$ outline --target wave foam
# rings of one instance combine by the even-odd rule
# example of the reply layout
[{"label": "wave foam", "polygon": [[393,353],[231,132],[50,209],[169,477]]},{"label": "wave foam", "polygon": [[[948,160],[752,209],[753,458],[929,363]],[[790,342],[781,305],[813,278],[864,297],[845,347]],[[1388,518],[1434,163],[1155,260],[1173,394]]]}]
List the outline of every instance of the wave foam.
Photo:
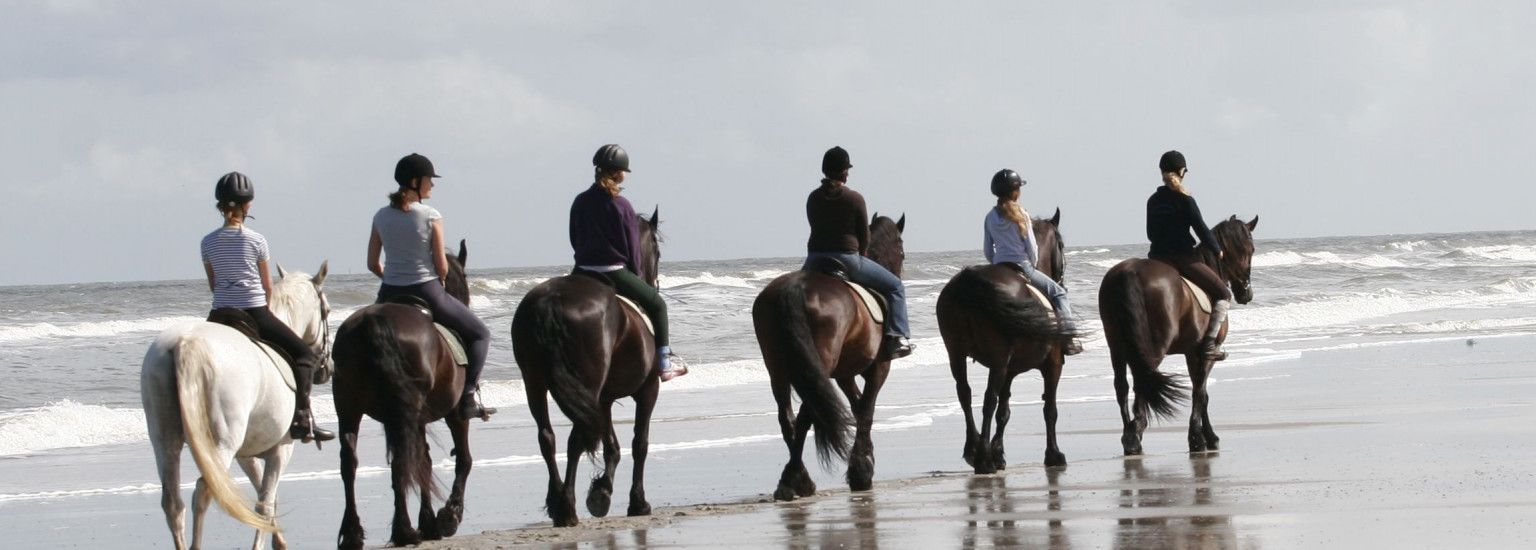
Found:
[{"label": "wave foam", "polygon": [[157,332],[175,324],[203,320],[197,317],[175,316],[128,320],[122,320],[57,324],[42,322],[0,328],[0,343],[20,342],[52,338],[77,338],[106,337],[139,332]]},{"label": "wave foam", "polygon": [[115,409],[97,405],[84,405],[66,399],[40,407],[7,411],[0,419],[0,456],[21,455],[62,448],[117,444],[147,440],[146,421],[142,409]]},{"label": "wave foam", "polygon": [[1330,252],[1298,252],[1282,250],[1263,253],[1253,256],[1251,266],[1256,267],[1274,267],[1296,265],[1314,265],[1321,264],[1344,265],[1351,265],[1375,268],[1406,267],[1404,262],[1378,255],[1371,255],[1351,257],[1346,257]]},{"label": "wave foam", "polygon": [[1536,262],[1536,246],[1512,245],[1493,245],[1461,248],[1449,254],[1493,260],[1525,262]]},{"label": "wave foam", "polygon": [[1066,252],[1066,256],[1091,255],[1101,254],[1110,252],[1110,250],[1106,248],[1098,248],[1096,249],[1075,250]]},{"label": "wave foam", "polygon": [[706,285],[751,289],[758,287],[750,283],[745,279],[739,277],[725,276],[717,276],[709,272],[701,272],[695,277],[662,275],[658,276],[658,287],[665,289],[691,285]]}]

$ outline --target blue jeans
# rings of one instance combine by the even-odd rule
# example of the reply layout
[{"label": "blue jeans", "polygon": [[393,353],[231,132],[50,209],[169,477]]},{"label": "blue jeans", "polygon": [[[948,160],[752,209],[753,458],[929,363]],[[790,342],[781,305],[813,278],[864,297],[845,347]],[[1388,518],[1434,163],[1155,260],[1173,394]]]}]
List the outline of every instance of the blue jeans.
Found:
[{"label": "blue jeans", "polygon": [[882,294],[888,302],[888,320],[885,333],[910,338],[910,331],[905,296],[905,290],[902,281],[883,266],[856,253],[810,252],[802,269],[810,268],[812,261],[818,258],[835,258],[844,264],[850,271],[849,276],[851,280]]},{"label": "blue jeans", "polygon": [[473,391],[478,383],[487,358],[491,335],[489,329],[466,305],[449,295],[439,281],[435,280],[408,286],[381,285],[377,297],[377,303],[398,295],[412,295],[427,301],[435,321],[456,332],[463,341],[467,357],[465,391]]},{"label": "blue jeans", "polygon": [[1069,328],[1073,327],[1075,319],[1068,300],[1066,289],[1061,286],[1047,275],[1032,266],[1024,266],[1010,262],[1004,263],[1019,270],[1032,286],[1040,290],[1049,300],[1055,309],[1062,324]]}]

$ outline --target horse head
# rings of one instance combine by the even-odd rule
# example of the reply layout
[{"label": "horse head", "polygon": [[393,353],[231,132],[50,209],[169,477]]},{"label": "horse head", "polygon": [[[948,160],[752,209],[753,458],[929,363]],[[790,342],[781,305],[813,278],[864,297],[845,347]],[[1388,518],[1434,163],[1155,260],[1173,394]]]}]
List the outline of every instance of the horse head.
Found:
[{"label": "horse head", "polygon": [[640,247],[641,258],[637,261],[643,273],[642,274],[648,284],[655,287],[657,283],[659,268],[659,243],[661,239],[659,232],[659,205],[648,218],[639,215]]},{"label": "horse head", "polygon": [[1249,222],[1240,221],[1235,215],[1215,225],[1212,231],[1224,252],[1222,259],[1213,258],[1207,251],[1207,262],[1212,264],[1223,279],[1231,285],[1235,300],[1240,304],[1248,304],[1253,296],[1251,285],[1251,262],[1254,251],[1253,234],[1258,221],[1257,215]]},{"label": "horse head", "polygon": [[1045,271],[1047,275],[1060,285],[1064,277],[1064,265],[1065,261],[1064,242],[1059,232],[1060,211],[1058,207],[1053,216],[1048,219],[1037,218],[1033,220],[1032,226],[1039,249],[1039,258],[1036,268]]},{"label": "horse head", "polygon": [[288,272],[278,265],[279,280],[273,285],[270,306],[272,313],[291,327],[315,351],[321,362],[314,374],[314,383],[322,384],[329,380],[333,367],[331,354],[329,349],[331,342],[328,319],[331,309],[328,299],[323,291],[323,284],[328,274],[328,262],[324,261],[314,276],[298,272]]},{"label": "horse head", "polygon": [[458,255],[447,255],[449,269],[448,274],[444,282],[446,293],[468,306],[470,301],[470,293],[466,275],[464,270],[467,260],[467,249],[465,240],[461,239]]},{"label": "horse head", "polygon": [[870,239],[867,253],[867,257],[888,270],[899,278],[902,274],[902,269],[905,256],[902,236],[905,224],[905,214],[899,220],[893,221],[889,218],[876,213],[873,217],[870,226]]}]

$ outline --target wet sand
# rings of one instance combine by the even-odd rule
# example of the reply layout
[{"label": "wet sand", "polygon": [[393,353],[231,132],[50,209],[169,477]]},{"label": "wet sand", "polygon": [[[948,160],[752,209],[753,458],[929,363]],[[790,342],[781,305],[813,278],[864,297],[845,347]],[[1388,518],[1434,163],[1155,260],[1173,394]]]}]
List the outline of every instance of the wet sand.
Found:
[{"label": "wet sand", "polygon": [[[970,476],[957,456],[962,426],[956,418],[906,436],[876,437],[877,461],[929,460],[944,471],[879,481],[871,492],[849,493],[833,473],[816,472],[821,493],[793,503],[774,503],[767,498],[779,471],[744,472],[716,464],[698,467],[760,478],[763,494],[720,504],[658,508],[651,517],[591,519],[582,508],[582,525],[564,530],[541,526],[488,532],[422,545],[426,548],[591,547],[911,548],[996,547],[1121,548],[1536,548],[1536,406],[1536,337],[1484,339],[1475,344],[1447,341],[1309,353],[1295,360],[1216,371],[1219,382],[1212,387],[1212,420],[1222,439],[1220,452],[1185,454],[1185,421],[1168,422],[1147,431],[1142,458],[1121,457],[1114,403],[1095,403],[1089,418],[1062,421],[1059,436],[1070,463],[1066,470],[1045,470],[1038,457],[1043,441],[1037,406],[1017,406],[1007,442],[1012,463],[1005,474]],[[784,450],[775,444],[759,460],[782,465]],[[612,509],[622,511],[626,505],[623,476]],[[652,495],[669,481],[650,477]],[[1020,379],[1016,400],[1033,390]]]}]

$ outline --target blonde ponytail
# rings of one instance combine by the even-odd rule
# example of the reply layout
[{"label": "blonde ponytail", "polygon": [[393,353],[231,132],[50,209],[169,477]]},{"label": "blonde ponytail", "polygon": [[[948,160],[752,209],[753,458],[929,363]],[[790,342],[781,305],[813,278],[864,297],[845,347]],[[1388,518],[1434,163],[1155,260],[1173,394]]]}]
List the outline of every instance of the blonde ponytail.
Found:
[{"label": "blonde ponytail", "polygon": [[1031,222],[1027,212],[1024,211],[1017,202],[1006,199],[998,199],[997,210],[1002,217],[1016,224],[1021,237],[1027,240],[1029,236],[1027,228]]},{"label": "blonde ponytail", "polygon": [[623,189],[619,184],[618,180],[613,172],[606,172],[599,168],[595,170],[596,174],[596,183],[609,193],[612,196],[618,196]]},{"label": "blonde ponytail", "polygon": [[1165,184],[1172,189],[1184,195],[1189,196],[1190,194],[1187,188],[1182,183],[1182,178],[1170,172],[1168,173],[1164,173],[1162,178]]}]

